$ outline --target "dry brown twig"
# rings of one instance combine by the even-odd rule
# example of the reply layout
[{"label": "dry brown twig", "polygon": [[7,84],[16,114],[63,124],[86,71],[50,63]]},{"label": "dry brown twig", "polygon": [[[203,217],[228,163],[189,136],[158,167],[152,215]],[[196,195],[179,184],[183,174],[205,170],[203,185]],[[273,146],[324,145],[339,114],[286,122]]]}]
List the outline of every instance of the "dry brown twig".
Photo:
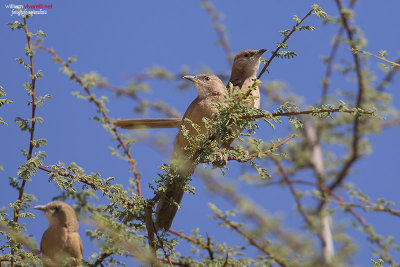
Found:
[{"label": "dry brown twig", "polygon": [[42,45],[39,45],[39,48],[49,53],[54,57],[55,61],[63,65],[71,74],[71,79],[75,80],[84,90],[88,95],[90,97],[90,101],[94,102],[100,112],[103,116],[107,123],[107,124],[111,129],[115,136],[115,137],[123,149],[124,153],[128,157],[128,161],[132,168],[136,181],[137,193],[139,197],[142,197],[142,193],[140,181],[140,176],[137,171],[137,167],[136,162],[133,158],[130,152],[128,147],[125,143],[123,139],[118,132],[116,128],[113,124],[111,120],[102,106],[102,105],[94,96],[87,87],[86,87],[81,79],[71,69],[58,55],[55,50],[46,47]]}]

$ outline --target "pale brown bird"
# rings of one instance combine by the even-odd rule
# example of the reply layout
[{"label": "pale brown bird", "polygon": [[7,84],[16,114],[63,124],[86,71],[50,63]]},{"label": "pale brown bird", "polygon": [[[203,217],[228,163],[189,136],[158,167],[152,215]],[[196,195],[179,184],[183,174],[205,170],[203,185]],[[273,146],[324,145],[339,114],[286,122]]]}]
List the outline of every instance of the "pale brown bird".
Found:
[{"label": "pale brown bird", "polygon": [[44,233],[41,240],[41,250],[43,259],[50,259],[53,263],[49,266],[57,266],[67,257],[72,257],[78,260],[82,260],[83,254],[83,247],[79,233],[77,232],[79,224],[76,214],[73,208],[65,202],[59,201],[55,201],[44,205],[35,206],[34,208],[42,211],[45,215],[49,223],[49,227]]},{"label": "pale brown bird", "polygon": [[[232,70],[229,82],[233,84],[233,90],[241,90],[246,92],[250,89],[254,82],[257,77],[257,73],[259,69],[260,63],[260,59],[262,55],[267,49],[261,49],[259,50],[245,50],[240,52],[235,56],[232,68]],[[249,107],[260,108],[260,95],[259,88],[255,87],[251,93],[251,95],[255,97],[248,105]]]},{"label": "pale brown bird", "polygon": [[[245,50],[240,52],[235,56],[232,68],[232,70],[229,82],[233,84],[233,90],[242,90],[247,92],[252,85],[257,76],[257,74],[260,64],[260,59],[262,55],[267,49],[261,49],[259,50]],[[129,129],[159,128],[180,128],[181,118],[158,118],[156,119],[135,119],[115,120],[114,125],[120,128]],[[260,108],[260,93],[258,87],[255,87],[251,94],[256,97],[248,105],[249,107]]]},{"label": "pale brown bird", "polygon": [[[194,76],[184,76],[184,78],[193,82],[198,94],[197,98],[189,105],[183,117],[181,124],[189,131],[189,135],[194,135],[198,133],[190,124],[185,121],[185,117],[189,119],[194,123],[200,126],[199,134],[203,134],[208,132],[202,119],[205,118],[210,118],[212,114],[218,111],[216,107],[211,106],[210,104],[225,103],[225,96],[227,95],[227,91],[223,83],[217,76],[209,74],[201,74]],[[158,203],[156,215],[156,224],[159,230],[167,231],[170,227],[174,217],[184,194],[184,183],[174,182],[168,186],[168,188],[165,194]],[[188,145],[188,141],[180,130],[175,139],[174,143],[175,157],[181,157],[184,153],[184,148]],[[190,165],[192,162],[187,161],[182,164]]]}]

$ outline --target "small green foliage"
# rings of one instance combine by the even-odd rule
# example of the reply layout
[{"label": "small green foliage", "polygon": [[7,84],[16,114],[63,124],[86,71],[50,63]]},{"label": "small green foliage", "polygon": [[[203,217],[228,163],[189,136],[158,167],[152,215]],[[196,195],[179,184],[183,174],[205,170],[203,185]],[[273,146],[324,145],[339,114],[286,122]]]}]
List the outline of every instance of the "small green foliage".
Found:
[{"label": "small green foliage", "polygon": [[24,26],[24,24],[18,21],[16,21],[12,23],[8,23],[7,25],[10,25],[11,29],[11,30],[18,29],[22,29]]},{"label": "small green foliage", "polygon": [[15,60],[20,64],[25,65],[23,66],[27,69],[30,69],[31,67],[31,66],[20,58],[16,58]]},{"label": "small green foliage", "polygon": [[383,57],[387,56],[388,54],[386,50],[380,50],[379,53],[380,56]]},{"label": "small green foliage", "polygon": [[288,29],[286,30],[280,31],[280,34],[285,37],[287,37],[291,31],[292,30]]},{"label": "small green foliage", "polygon": [[316,4],[313,4],[312,9],[314,10],[314,14],[318,17],[321,18],[325,18],[327,17],[327,13],[323,11],[323,9]]},{"label": "small green foliage", "polygon": [[315,29],[315,27],[311,26],[300,26],[302,27],[298,27],[297,30],[301,31],[305,30],[309,30],[314,31]]},{"label": "small green foliage", "polygon": [[277,57],[281,58],[290,59],[295,57],[296,56],[298,55],[295,52],[291,51],[282,51],[283,52],[279,52],[277,55]]},{"label": "small green foliage", "polygon": [[277,47],[280,48],[284,49],[288,49],[288,45],[285,43],[277,43]]},{"label": "small green foliage", "polygon": [[294,15],[293,18],[296,22],[298,24],[302,23],[301,22],[301,20],[302,19],[298,18],[298,16]]},{"label": "small green foliage", "polygon": [[374,265],[374,267],[383,267],[384,260],[380,259],[377,261],[379,262],[377,262],[372,259],[371,260],[371,261]]},{"label": "small green foliage", "polygon": [[[1,107],[6,104],[11,104],[12,102],[12,101],[6,98],[2,98],[5,96],[6,96],[6,92],[5,92],[3,87],[1,85],[0,88],[0,107]],[[7,125],[9,125],[2,119],[4,118],[0,117],[0,124]]]}]

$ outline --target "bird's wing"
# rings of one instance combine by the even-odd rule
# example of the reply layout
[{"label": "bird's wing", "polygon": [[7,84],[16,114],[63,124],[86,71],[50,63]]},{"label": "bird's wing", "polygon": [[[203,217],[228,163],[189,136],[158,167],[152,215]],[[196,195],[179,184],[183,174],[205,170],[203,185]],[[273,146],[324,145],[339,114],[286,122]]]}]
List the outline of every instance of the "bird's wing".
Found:
[{"label": "bird's wing", "polygon": [[115,120],[114,119],[113,124],[117,127],[125,129],[137,129],[158,128],[179,128],[180,124],[181,124],[182,118],[156,118],[154,119],[133,119]]}]

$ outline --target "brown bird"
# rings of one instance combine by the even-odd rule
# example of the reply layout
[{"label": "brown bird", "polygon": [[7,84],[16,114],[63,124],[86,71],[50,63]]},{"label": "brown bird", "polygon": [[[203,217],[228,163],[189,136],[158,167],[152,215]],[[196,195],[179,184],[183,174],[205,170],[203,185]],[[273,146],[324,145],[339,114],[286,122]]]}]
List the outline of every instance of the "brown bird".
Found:
[{"label": "brown bird", "polygon": [[[213,113],[217,112],[219,110],[209,104],[224,103],[227,91],[221,80],[217,76],[209,74],[201,74],[194,76],[184,76],[183,78],[187,79],[193,82],[198,94],[197,98],[190,104],[185,113],[181,123],[189,131],[189,135],[194,135],[198,133],[190,124],[185,121],[185,118],[189,119],[194,123],[200,126],[199,134],[203,134],[208,132],[202,119],[211,117]],[[172,182],[169,186],[165,194],[160,200],[157,207],[156,218],[156,224],[159,230],[167,231],[170,227],[174,217],[184,194],[184,189],[185,187],[183,183]],[[174,157],[180,159],[179,157],[184,154],[184,148],[188,145],[188,141],[180,130],[174,141],[174,148],[175,152]],[[184,160],[183,164],[189,165],[192,163]]]},{"label": "brown bird", "polygon": [[[233,90],[244,90],[246,93],[252,85],[257,76],[257,74],[260,64],[260,59],[262,55],[267,49],[261,49],[259,50],[245,50],[240,52],[235,56],[232,68],[232,70],[229,82],[233,84]],[[179,128],[182,120],[181,118],[159,118],[155,119],[135,119],[115,120],[114,125],[120,128],[129,129],[159,128]],[[250,102],[247,106],[258,108],[260,107],[260,93],[258,87],[252,91],[251,95],[257,97]]]},{"label": "brown bird", "polygon": [[[257,77],[257,73],[260,65],[260,59],[262,55],[267,49],[261,49],[259,50],[245,50],[240,52],[235,56],[232,68],[232,70],[229,82],[233,84],[233,90],[241,90],[246,92],[250,89],[254,82]],[[255,97],[248,105],[249,107],[260,108],[260,95],[259,88],[255,87],[251,93],[251,95]]]},{"label": "brown bird", "polygon": [[72,257],[78,260],[82,260],[83,254],[83,249],[81,239],[79,233],[77,232],[79,224],[74,209],[66,203],[61,201],[55,201],[44,205],[35,206],[34,208],[42,211],[48,219],[49,225],[48,229],[44,233],[41,240],[41,250],[43,258],[51,260],[52,264],[49,266],[57,266],[64,261],[66,257]]}]

